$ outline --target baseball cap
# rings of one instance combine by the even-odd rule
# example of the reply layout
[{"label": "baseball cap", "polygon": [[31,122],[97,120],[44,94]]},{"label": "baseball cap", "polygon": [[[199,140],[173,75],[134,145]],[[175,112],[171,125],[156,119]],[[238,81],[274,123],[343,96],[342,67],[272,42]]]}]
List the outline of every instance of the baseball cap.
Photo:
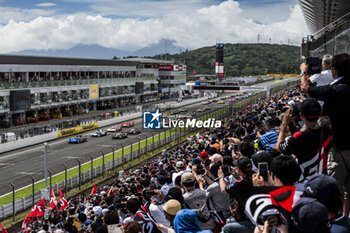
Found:
[{"label": "baseball cap", "polygon": [[298,105],[299,111],[300,109],[301,114],[305,116],[307,120],[312,121],[317,121],[317,120],[321,113],[321,107],[317,100],[313,98],[308,98],[300,104]]},{"label": "baseball cap", "polygon": [[186,183],[194,182],[195,181],[195,177],[193,173],[189,172],[185,172],[187,173],[182,174],[181,178],[181,182]]},{"label": "baseball cap", "polygon": [[180,203],[184,203],[184,199],[181,189],[180,189],[176,187],[171,187],[168,192],[168,194],[164,197],[165,201],[169,201],[171,199],[175,199],[179,201]]},{"label": "baseball cap", "polygon": [[326,207],[315,199],[311,198],[304,197],[299,199],[293,208],[291,214],[291,218],[293,226],[299,230],[304,232],[313,233],[323,232],[328,226],[328,212]]},{"label": "baseball cap", "polygon": [[194,165],[198,165],[197,166],[201,164],[201,160],[199,158],[195,158],[190,162]]},{"label": "baseball cap", "polygon": [[245,156],[242,156],[238,159],[234,160],[233,164],[239,168],[242,172],[246,174],[247,173],[251,172],[252,170],[252,164],[249,158]]},{"label": "baseball cap", "polygon": [[313,197],[317,199],[318,201],[323,202],[327,201],[330,197],[334,190],[338,190],[340,194],[340,189],[339,185],[336,180],[332,177],[328,176],[324,174],[314,174],[305,184],[305,188],[304,192]]},{"label": "baseball cap", "polygon": [[200,157],[204,159],[208,158],[209,155],[208,154],[206,151],[202,151],[199,155]]},{"label": "baseball cap", "polygon": [[177,212],[181,210],[181,203],[178,201],[174,199],[170,199],[172,200],[167,201],[165,205],[162,207],[164,211],[170,215],[171,215],[175,216]]},{"label": "baseball cap", "polygon": [[184,163],[182,161],[178,161],[176,164],[176,167],[179,168],[184,168]]},{"label": "baseball cap", "polygon": [[166,179],[164,175],[158,175],[157,178],[157,182],[162,185],[166,183]]}]

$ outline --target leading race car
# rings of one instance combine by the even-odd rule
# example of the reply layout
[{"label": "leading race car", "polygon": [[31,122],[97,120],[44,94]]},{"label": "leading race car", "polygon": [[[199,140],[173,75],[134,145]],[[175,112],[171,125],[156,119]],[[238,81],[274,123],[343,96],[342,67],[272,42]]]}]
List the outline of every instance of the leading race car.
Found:
[{"label": "leading race car", "polygon": [[96,130],[96,132],[95,133],[91,133],[90,136],[94,137],[98,137],[105,136],[107,135],[107,131],[103,130]]},{"label": "leading race car", "polygon": [[87,137],[77,136],[74,137],[69,139],[68,142],[69,143],[76,143],[76,144],[80,143],[87,142]]},{"label": "leading race car", "polygon": [[128,133],[129,134],[137,134],[141,133],[141,130],[138,128],[132,128],[134,129],[130,129]]},{"label": "leading race car", "polygon": [[128,137],[128,134],[124,132],[121,132],[113,134],[111,138],[114,139],[123,139]]},{"label": "leading race car", "polygon": [[134,126],[134,122],[132,121],[128,121],[123,123],[120,125],[123,127],[130,127]]},{"label": "leading race car", "polygon": [[120,126],[114,126],[112,127],[107,129],[107,132],[115,132],[123,130],[122,129],[122,127]]}]

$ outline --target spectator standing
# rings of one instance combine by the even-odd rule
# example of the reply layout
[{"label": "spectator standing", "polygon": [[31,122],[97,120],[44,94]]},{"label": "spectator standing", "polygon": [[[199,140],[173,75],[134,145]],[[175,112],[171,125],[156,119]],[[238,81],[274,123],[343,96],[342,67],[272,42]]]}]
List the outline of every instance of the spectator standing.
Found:
[{"label": "spectator standing", "polygon": [[216,224],[214,220],[212,219],[207,206],[206,201],[206,193],[203,189],[197,188],[195,187],[196,179],[193,173],[184,173],[181,178],[181,182],[185,192],[183,195],[184,197],[185,207],[189,208],[195,211],[199,220],[200,228],[204,230],[212,230],[215,228]]},{"label": "spectator standing", "polygon": [[322,69],[321,73],[312,75],[309,79],[310,79],[311,82],[316,84],[316,86],[322,86],[330,84],[333,80],[332,71],[331,72],[332,64],[332,59],[333,57],[331,55],[327,54],[328,55],[324,55],[322,59]]},{"label": "spectator standing", "polygon": [[268,118],[264,123],[266,131],[266,133],[262,135],[261,136],[258,132],[258,138],[260,135],[260,138],[261,144],[265,146],[267,151],[269,151],[276,146],[278,139],[278,134],[275,129],[276,123],[275,119],[273,118]]},{"label": "spectator standing", "polygon": [[212,178],[213,178],[214,182],[208,186],[209,187],[205,190],[206,192],[207,201],[209,204],[209,209],[213,209],[214,210],[219,214],[222,219],[222,220],[226,222],[226,220],[230,215],[230,210],[229,206],[230,202],[230,198],[228,194],[226,193],[222,193],[220,189],[220,185],[219,180],[224,177],[218,176],[218,172],[221,165],[220,163],[211,163],[209,167],[209,173]]},{"label": "spectator standing", "polygon": [[302,180],[316,173],[327,173],[327,157],[331,140],[331,133],[328,127],[320,127],[317,121],[321,113],[321,106],[315,99],[309,98],[298,105],[300,112],[300,117],[307,128],[303,131],[296,132],[293,136],[285,137],[288,123],[289,124],[292,119],[292,109],[288,109],[285,115],[284,115],[276,148],[281,151],[285,155],[295,155],[298,159],[298,163],[302,171]]},{"label": "spectator standing", "polygon": [[330,85],[324,86],[309,86],[308,79],[308,73],[307,75],[308,68],[307,64],[302,63],[300,67],[302,79],[301,80],[301,88],[303,92],[318,100],[324,101],[323,114],[330,117],[335,144],[333,152],[329,157],[328,172],[332,176],[339,182],[344,193],[344,209],[343,207],[344,214],[349,215],[350,199],[350,144],[347,136],[350,131],[350,123],[349,119],[350,113],[350,56],[347,54],[340,54],[334,56],[332,60],[332,75],[334,80]]}]

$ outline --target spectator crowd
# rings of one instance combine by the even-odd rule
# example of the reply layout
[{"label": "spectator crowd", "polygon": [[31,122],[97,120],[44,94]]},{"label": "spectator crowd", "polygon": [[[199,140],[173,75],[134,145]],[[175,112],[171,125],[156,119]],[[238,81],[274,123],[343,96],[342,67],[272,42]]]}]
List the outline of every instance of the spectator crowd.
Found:
[{"label": "spectator crowd", "polygon": [[[350,129],[350,56],[345,53],[332,57],[327,55],[322,61],[324,71],[316,76],[311,76],[309,66],[303,62],[301,66],[301,83],[248,107],[223,121],[221,128],[212,128],[196,134],[174,148],[167,150],[144,166],[122,173],[110,184],[99,188],[96,194],[84,195],[71,199],[67,208],[60,211],[54,209],[47,218],[34,218],[32,222],[26,226],[25,232],[54,232],[75,233],[79,232],[108,233],[174,233],[221,232],[225,233],[252,232],[284,232],[345,233],[350,231],[349,206],[350,184],[350,144],[347,140]],[[331,73],[334,81],[328,78]]]}]

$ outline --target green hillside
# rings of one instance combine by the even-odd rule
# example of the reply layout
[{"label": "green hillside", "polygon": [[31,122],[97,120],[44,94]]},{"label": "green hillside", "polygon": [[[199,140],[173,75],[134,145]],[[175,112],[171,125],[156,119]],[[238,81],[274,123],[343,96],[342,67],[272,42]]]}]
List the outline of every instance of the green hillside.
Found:
[{"label": "green hillside", "polygon": [[[296,46],[272,44],[225,44],[224,51],[224,71],[226,76],[245,76],[254,75],[277,74],[294,74],[298,73],[300,62],[300,47]],[[189,51],[181,52],[181,61],[186,63],[187,67],[187,74],[190,75],[194,71],[198,74],[215,74],[215,46],[205,47]],[[170,55],[166,54],[166,60],[174,60],[177,64],[180,60],[179,54]],[[152,58],[160,59],[161,55],[157,55]]]}]

